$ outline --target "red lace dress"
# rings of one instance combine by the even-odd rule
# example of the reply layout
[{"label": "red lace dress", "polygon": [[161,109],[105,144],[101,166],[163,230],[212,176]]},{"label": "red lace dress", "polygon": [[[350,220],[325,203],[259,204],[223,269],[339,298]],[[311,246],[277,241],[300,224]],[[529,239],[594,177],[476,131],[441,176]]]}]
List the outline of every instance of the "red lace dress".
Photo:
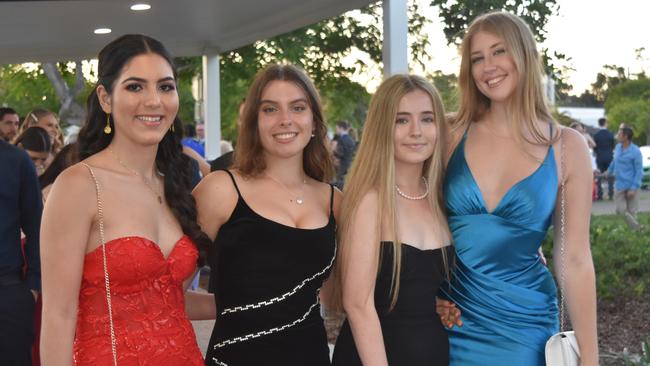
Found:
[{"label": "red lace dress", "polygon": [[[114,327],[117,344],[118,365],[203,365],[204,361],[198,347],[193,329],[185,313],[182,283],[195,271],[198,251],[189,237],[184,236],[175,245],[168,258],[164,257],[159,247],[152,241],[139,237],[125,237],[112,240],[106,243],[106,250],[112,302]],[[79,306],[73,357],[75,365],[113,365],[110,331],[104,277],[102,249],[99,247],[86,255],[79,297]]]}]

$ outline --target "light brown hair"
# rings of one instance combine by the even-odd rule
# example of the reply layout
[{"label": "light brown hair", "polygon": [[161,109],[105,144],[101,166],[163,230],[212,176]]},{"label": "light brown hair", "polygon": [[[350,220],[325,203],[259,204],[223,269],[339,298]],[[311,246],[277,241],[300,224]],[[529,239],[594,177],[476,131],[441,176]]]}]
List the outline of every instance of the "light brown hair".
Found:
[{"label": "light brown hair", "polygon": [[262,173],[266,167],[262,144],[259,136],[258,117],[262,93],[267,85],[273,81],[280,80],[294,83],[304,92],[313,115],[314,136],[303,150],[303,167],[306,174],[317,181],[329,182],[332,176],[333,168],[327,146],[327,129],[324,118],[319,94],[313,83],[304,71],[292,65],[273,64],[265,68],[257,74],[248,92],[245,103],[235,150],[233,166],[246,176],[256,176]]}]

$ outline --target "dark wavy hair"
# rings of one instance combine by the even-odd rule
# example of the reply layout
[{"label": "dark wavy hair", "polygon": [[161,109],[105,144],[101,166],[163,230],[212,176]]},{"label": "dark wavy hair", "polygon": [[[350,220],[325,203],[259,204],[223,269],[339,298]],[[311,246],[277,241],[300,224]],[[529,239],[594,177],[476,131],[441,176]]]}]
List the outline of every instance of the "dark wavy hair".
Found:
[{"label": "dark wavy hair", "polygon": [[258,129],[258,115],[263,91],[268,84],[276,80],[292,82],[304,92],[313,115],[314,131],[314,136],[303,150],[303,167],[306,174],[317,181],[329,182],[332,177],[333,169],[330,154],[327,147],[327,130],[322,107],[318,91],[311,80],[304,71],[293,65],[272,64],[258,73],[249,89],[245,102],[241,125],[234,153],[234,163],[233,167],[239,169],[242,174],[249,176],[257,176],[265,170],[266,164]]},{"label": "dark wavy hair", "polygon": [[[124,35],[111,42],[100,51],[98,57],[98,80],[87,100],[87,116],[85,124],[79,132],[78,143],[79,160],[83,160],[107,147],[112,140],[113,134],[107,134],[103,132],[107,119],[107,115],[101,108],[97,93],[97,87],[101,85],[105,88],[108,94],[112,94],[115,82],[119,77],[125,65],[135,57],[144,54],[157,54],[166,60],[171,67],[175,79],[177,74],[173,59],[162,43],[150,37],[143,35]],[[181,145],[182,131],[182,124],[177,115],[172,123],[173,130],[168,131],[159,144],[155,161],[157,170],[164,175],[164,193],[169,206],[182,228],[183,232],[193,240],[199,250],[199,265],[204,264],[207,251],[211,241],[201,230],[197,222],[197,214],[196,203],[191,193],[191,186],[192,167],[188,157],[183,154]],[[111,120],[111,128],[116,129]]]},{"label": "dark wavy hair", "polygon": [[76,142],[64,146],[55,156],[50,164],[38,178],[41,189],[53,184],[57,177],[67,168],[78,162],[77,144]]},{"label": "dark wavy hair", "polygon": [[47,131],[42,128],[37,126],[33,126],[26,129],[15,139],[14,144],[16,145],[20,145],[23,149],[38,152],[51,152],[52,148],[50,137]]}]

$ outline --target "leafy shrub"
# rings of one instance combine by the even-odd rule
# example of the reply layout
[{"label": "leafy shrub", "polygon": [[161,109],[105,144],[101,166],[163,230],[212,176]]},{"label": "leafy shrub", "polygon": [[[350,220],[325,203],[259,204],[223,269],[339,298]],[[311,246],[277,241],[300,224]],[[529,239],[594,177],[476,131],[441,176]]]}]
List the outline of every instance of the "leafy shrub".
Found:
[{"label": "leafy shrub", "polygon": [[[597,289],[599,298],[612,298],[616,296],[640,296],[650,289],[650,229],[650,213],[643,213],[639,215],[639,220],[646,228],[639,231],[634,231],[628,228],[622,217],[615,215],[592,216],[590,231],[590,238],[592,254],[596,273]],[[550,231],[543,243],[544,254],[552,266],[552,231]]]}]

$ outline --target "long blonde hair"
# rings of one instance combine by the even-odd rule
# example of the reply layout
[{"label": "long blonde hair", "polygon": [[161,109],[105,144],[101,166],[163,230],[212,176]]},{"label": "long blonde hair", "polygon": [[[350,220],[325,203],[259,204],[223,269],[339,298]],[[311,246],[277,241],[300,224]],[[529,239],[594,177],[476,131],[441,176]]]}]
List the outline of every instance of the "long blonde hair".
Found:
[{"label": "long blonde hair", "polygon": [[[345,197],[342,204],[340,222],[337,229],[339,249],[337,253],[337,264],[348,255],[348,239],[354,228],[351,224],[351,220],[355,214],[363,197],[372,190],[377,191],[379,199],[376,232],[379,238],[381,234],[381,227],[387,225],[393,234],[392,246],[393,262],[391,289],[391,310],[396,303],[400,285],[401,257],[401,246],[397,229],[397,210],[395,184],[394,139],[395,122],[400,101],[406,94],[418,90],[425,91],[431,98],[437,131],[437,139],[432,156],[425,161],[422,173],[429,181],[431,192],[427,198],[433,211],[435,223],[444,228],[447,239],[450,237],[443,208],[442,189],[444,173],[444,160],[447,142],[447,126],[442,101],[436,88],[422,77],[411,75],[395,75],[385,80],[379,87],[371,100],[359,147],[345,183]],[[336,289],[334,305],[340,310],[342,306],[342,277],[340,265],[335,269]],[[375,260],[380,264],[380,254]],[[447,262],[445,255],[445,268]]]},{"label": "long blonde hair", "polygon": [[[517,86],[509,102],[508,109],[510,127],[516,131],[515,136],[521,142],[526,141],[533,144],[547,145],[552,144],[556,139],[552,136],[548,139],[536,122],[540,121],[555,124],[548,106],[542,81],[543,69],[541,60],[533,34],[527,24],[518,16],[501,11],[484,14],[478,17],[471,23],[466,32],[461,45],[461,63],[458,81],[460,94],[459,110],[453,122],[453,128],[464,130],[472,123],[481,119],[490,106],[490,100],[480,92],[472,75],[471,50],[471,40],[477,33],[482,31],[490,33],[503,39],[508,53],[512,56],[519,75]],[[526,137],[524,133],[524,128],[532,133],[533,141]]]}]

